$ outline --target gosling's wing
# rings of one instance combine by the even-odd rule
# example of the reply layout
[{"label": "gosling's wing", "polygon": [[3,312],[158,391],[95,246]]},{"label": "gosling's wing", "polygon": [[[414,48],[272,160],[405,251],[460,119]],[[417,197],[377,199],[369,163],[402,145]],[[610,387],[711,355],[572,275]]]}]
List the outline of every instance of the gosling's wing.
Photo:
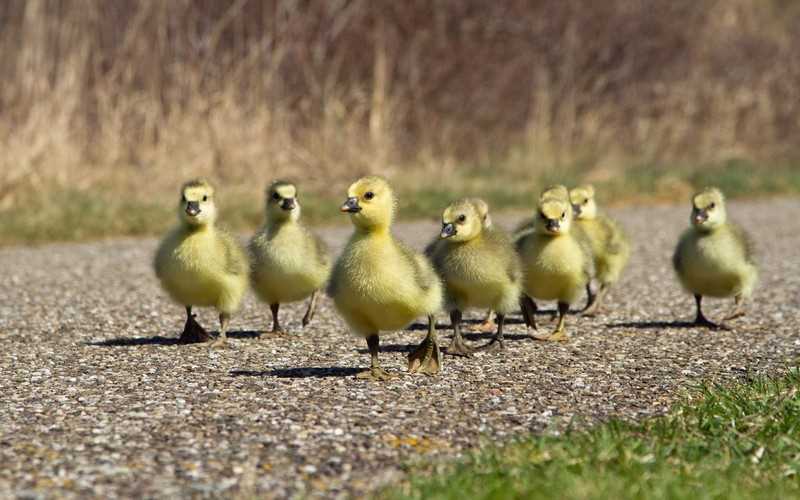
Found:
[{"label": "gosling's wing", "polygon": [[333,265],[325,292],[330,297],[335,297],[339,290],[341,282],[344,278],[349,257],[349,252],[352,239],[352,235],[351,238]]},{"label": "gosling's wing", "polygon": [[624,253],[628,243],[625,234],[617,223],[608,217],[602,216],[599,218],[603,239],[603,247],[609,255],[618,255]]},{"label": "gosling's wing", "polygon": [[236,239],[231,235],[223,230],[219,230],[219,236],[218,240],[222,251],[224,271],[228,273],[237,276],[246,276],[249,271],[249,261],[245,253]]},{"label": "gosling's wing", "polygon": [[515,237],[527,232],[533,230],[534,226],[534,219],[531,217],[522,220],[513,230],[512,233]]},{"label": "gosling's wing", "polygon": [[315,259],[320,266],[325,267],[329,266],[331,262],[330,253],[328,246],[319,236],[309,231],[313,248]]},{"label": "gosling's wing", "polygon": [[166,258],[164,244],[162,243],[157,250],[153,260],[153,264],[156,276],[161,279],[164,275],[165,259]]},{"label": "gosling's wing", "polygon": [[437,237],[432,240],[428,243],[424,249],[424,253],[428,258],[433,259],[439,245],[440,239]]},{"label": "gosling's wing", "polygon": [[499,228],[493,227],[483,229],[487,243],[492,246],[492,253],[496,256],[511,282],[518,282],[522,276],[522,271],[520,261],[513,241],[510,235],[506,232]]},{"label": "gosling's wing", "polygon": [[155,273],[158,278],[162,278],[166,270],[166,266],[169,259],[169,254],[174,244],[173,242],[176,236],[176,231],[172,230],[161,242],[154,256],[153,264]]},{"label": "gosling's wing", "polygon": [[681,236],[674,252],[672,260],[674,270],[679,273],[679,274],[683,272],[683,268],[684,264],[683,259],[683,254],[685,253],[686,247],[689,243],[689,230],[686,230]]},{"label": "gosling's wing", "polygon": [[756,261],[756,251],[754,241],[746,231],[738,225],[730,223],[731,232],[740,247],[746,262],[749,264],[755,265]]},{"label": "gosling's wing", "polygon": [[264,230],[260,230],[248,241],[247,248],[247,252],[250,260],[249,263],[251,270],[251,272],[255,272],[259,268],[259,264],[261,260],[262,251],[262,247],[265,243],[266,237]]},{"label": "gosling's wing", "polygon": [[521,253],[526,245],[529,239],[533,237],[534,233],[534,229],[532,228],[521,232],[514,233],[513,238],[513,243],[518,253]]},{"label": "gosling's wing", "polygon": [[395,239],[395,243],[400,250],[401,254],[413,271],[414,281],[419,288],[426,291],[435,286],[439,279],[430,262],[426,257],[416,252],[401,242]]},{"label": "gosling's wing", "polygon": [[579,245],[583,258],[583,271],[585,276],[589,278],[594,275],[594,262],[592,246],[590,238],[588,234],[580,224],[572,224],[572,228],[571,231]]}]

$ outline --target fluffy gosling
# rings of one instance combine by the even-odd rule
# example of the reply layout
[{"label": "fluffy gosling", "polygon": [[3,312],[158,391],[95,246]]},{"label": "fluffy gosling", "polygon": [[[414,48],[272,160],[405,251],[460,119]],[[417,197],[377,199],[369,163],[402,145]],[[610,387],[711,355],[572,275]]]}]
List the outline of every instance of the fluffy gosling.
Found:
[{"label": "fluffy gosling", "polygon": [[386,179],[371,176],[359,179],[349,187],[346,200],[340,211],[349,214],[355,230],[334,266],[328,290],[337,309],[354,332],[366,338],[371,357],[371,369],[359,374],[360,379],[386,380],[391,377],[379,364],[379,335],[381,331],[402,329],[419,316],[427,314],[429,324],[427,336],[414,352],[409,355],[409,372],[418,372],[432,375],[440,372],[441,356],[436,337],[434,314],[442,308],[442,285],[430,262],[422,255],[415,252],[394,238],[390,231],[396,204],[394,193]]},{"label": "fluffy gosling", "polygon": [[280,303],[290,303],[310,298],[307,310],[302,320],[302,327],[307,326],[312,319],[315,311],[318,291],[323,287],[330,274],[331,262],[327,248],[323,241],[302,224],[300,220],[301,209],[295,184],[277,180],[266,190],[266,224],[250,241],[249,248],[252,265],[252,286],[257,296],[270,306],[273,320],[272,333],[286,333],[279,320]]},{"label": "fluffy gosling", "polygon": [[748,236],[742,229],[727,220],[724,195],[716,188],[707,188],[692,197],[691,227],[684,232],[679,241],[673,257],[673,266],[682,285],[686,290],[694,295],[696,306],[695,324],[701,326],[728,329],[726,325],[713,323],[704,316],[701,306],[703,296],[720,297],[734,297],[734,310],[722,320],[731,320],[743,315],[743,301],[750,297],[757,281],[758,274],[752,245]]},{"label": "fluffy gosling", "polygon": [[532,336],[540,340],[561,341],[569,339],[564,327],[566,315],[570,306],[587,284],[591,275],[592,255],[587,242],[572,230],[572,208],[566,188],[562,186],[556,186],[543,192],[539,201],[532,231],[525,232],[517,241],[517,247],[522,261],[524,278],[523,283],[524,294],[521,300],[523,316],[527,324],[536,330],[534,315],[536,306],[532,299],[557,300],[559,318],[555,331],[547,336]]},{"label": "fluffy gosling", "polygon": [[621,274],[628,261],[630,254],[630,244],[625,234],[615,221],[599,213],[595,199],[595,191],[592,185],[583,185],[570,190],[570,200],[572,204],[576,227],[580,228],[586,236],[592,249],[595,275],[598,285],[597,293],[592,292],[591,283],[587,283],[586,290],[588,299],[586,308],[582,311],[584,315],[592,315],[597,312],[609,287],[618,281]]},{"label": "fluffy gosling", "polygon": [[[516,242],[528,233],[534,230],[536,223],[536,217],[530,217],[522,220],[512,231],[513,240]],[[569,191],[564,185],[554,185],[546,188],[545,189],[540,196],[540,199],[546,192],[550,195],[569,198]]]},{"label": "fluffy gosling", "polygon": [[461,332],[462,311],[469,308],[491,308],[497,312],[497,330],[493,340],[481,348],[503,348],[503,330],[505,315],[516,308],[520,297],[522,281],[521,263],[510,238],[504,231],[485,226],[485,213],[481,214],[480,203],[467,199],[455,202],[446,208],[442,216],[441,243],[434,246],[432,260],[445,285],[446,308],[449,312],[454,335],[446,353],[466,356],[472,353],[472,349],[465,344]]},{"label": "fluffy gosling", "polygon": [[213,307],[219,312],[220,334],[211,346],[225,346],[229,320],[232,314],[237,311],[248,285],[248,262],[245,254],[235,239],[215,226],[217,213],[212,186],[203,180],[193,180],[182,186],[179,208],[179,224],[162,241],[157,251],[154,262],[155,272],[162,286],[172,299],[186,307],[187,318],[180,340],[187,343],[208,341],[208,334],[196,321],[192,312],[192,306]]},{"label": "fluffy gosling", "polygon": [[[492,220],[489,211],[489,206],[487,202],[480,198],[473,197],[465,199],[465,201],[472,203],[477,211],[484,228],[492,228]],[[490,331],[494,330],[496,326],[493,320],[493,312],[491,309],[487,311],[482,324],[477,328],[482,331]],[[436,245],[443,244],[441,239],[438,235],[426,246],[424,252],[426,256],[431,257],[435,250]]]}]

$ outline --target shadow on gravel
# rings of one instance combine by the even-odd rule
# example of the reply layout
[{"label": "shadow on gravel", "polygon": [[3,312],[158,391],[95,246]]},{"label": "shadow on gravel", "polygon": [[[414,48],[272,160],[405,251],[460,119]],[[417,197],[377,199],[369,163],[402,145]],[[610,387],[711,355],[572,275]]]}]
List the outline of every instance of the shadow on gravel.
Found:
[{"label": "shadow on gravel", "polygon": [[[463,333],[464,339],[471,340],[481,340],[485,339],[488,340],[494,338],[495,332],[484,332],[482,333]],[[505,333],[503,337],[505,341],[506,340],[531,340],[531,336],[524,334],[511,334]]]},{"label": "shadow on gravel", "polygon": [[[413,351],[418,346],[414,344],[380,344],[380,352],[393,353],[408,353]],[[370,350],[361,348],[357,350],[358,353],[363,354],[368,354]]]},{"label": "shadow on gravel", "polygon": [[697,326],[694,322],[680,321],[645,321],[641,322],[632,322],[610,323],[604,325],[608,328],[625,328],[648,329],[682,328],[696,328]]},{"label": "shadow on gravel", "polygon": [[[98,341],[87,342],[83,345],[102,347],[129,347],[155,345],[160,346],[187,345],[194,345],[192,344],[184,344],[180,342],[178,337],[170,337],[155,336],[151,337],[122,337]],[[259,338],[261,333],[254,331],[234,331],[228,333],[228,338],[237,339],[242,339]],[[209,332],[214,338],[218,336],[218,332]]]},{"label": "shadow on gravel", "polygon": [[174,337],[169,338],[158,336],[152,337],[123,337],[91,342],[87,342],[84,344],[88,346],[111,347],[121,347],[138,346],[155,345],[168,346],[181,344],[178,338]]},{"label": "shadow on gravel", "polygon": [[[427,331],[428,327],[428,323],[414,323],[406,329],[412,331]],[[505,321],[505,325],[515,325],[522,324],[525,322],[519,317],[507,317]],[[464,325],[478,325],[483,323],[483,320],[477,319],[467,319],[462,321]],[[448,320],[446,323],[436,323],[436,327],[437,331],[441,331],[450,329],[450,324]],[[550,315],[548,312],[536,312],[537,315]]]},{"label": "shadow on gravel", "polygon": [[[380,351],[387,353],[410,353],[418,347],[418,344],[381,344]],[[465,340],[488,340],[494,338],[494,333],[462,333]],[[530,336],[523,334],[505,334],[504,339],[513,341],[518,340],[522,341],[527,340],[531,340]],[[439,335],[439,341],[440,347],[444,349],[450,342],[450,335]],[[368,349],[361,348],[357,350],[359,354],[369,354]],[[442,334],[441,329],[438,333]]]},{"label": "shadow on gravel", "polygon": [[362,371],[364,368],[344,367],[313,367],[311,368],[299,368],[277,369],[266,371],[233,370],[228,373],[232,377],[238,377],[242,376],[255,377],[297,378],[313,378],[342,377],[353,376]]},{"label": "shadow on gravel", "polygon": [[[427,333],[428,327],[427,321],[426,323],[415,323],[409,326],[406,330],[413,331],[426,331]],[[440,323],[436,322],[436,330],[439,331],[449,328],[449,323]]]}]

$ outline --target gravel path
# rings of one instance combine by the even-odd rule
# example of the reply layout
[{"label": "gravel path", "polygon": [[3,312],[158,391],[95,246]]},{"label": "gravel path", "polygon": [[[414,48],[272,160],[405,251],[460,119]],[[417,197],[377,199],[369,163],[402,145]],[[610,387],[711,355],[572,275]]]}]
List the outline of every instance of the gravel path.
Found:
[{"label": "gravel path", "polygon": [[[614,212],[634,240],[632,261],[622,283],[609,294],[614,309],[595,319],[569,318],[573,341],[558,345],[527,340],[518,316],[511,319],[505,353],[476,355],[473,359],[445,358],[444,372],[437,378],[407,375],[383,384],[354,379],[352,374],[369,363],[364,341],[349,335],[326,298],[310,328],[301,332],[298,325],[306,304],[289,305],[282,310],[293,333],[281,338],[257,333],[268,326],[269,309],[249,297],[241,313],[232,321],[233,337],[227,350],[211,351],[204,345],[182,346],[174,344],[184,320],[183,309],[168,302],[149,267],[156,241],[130,240],[0,250],[0,473],[0,496],[118,497],[233,496],[343,495],[362,492],[398,477],[404,465],[421,457],[452,456],[487,439],[501,439],[562,424],[571,418],[644,417],[664,412],[682,388],[703,380],[741,377],[748,372],[776,373],[797,359],[800,294],[800,199],[733,203],[729,212],[757,238],[763,277],[747,316],[737,321],[735,332],[709,332],[684,326],[694,315],[692,298],[680,292],[669,261],[678,233],[688,224],[688,206],[631,208]],[[382,360],[386,368],[403,371],[405,354],[424,334],[422,330],[384,335]],[[397,234],[419,247],[438,230],[432,221],[398,225]],[[351,230],[347,226],[321,232],[338,250]],[[708,300],[710,318],[719,318],[731,303]],[[201,311],[199,321],[216,331],[214,312]],[[516,220],[498,218],[507,227]],[[476,332],[467,339],[485,341]]]}]

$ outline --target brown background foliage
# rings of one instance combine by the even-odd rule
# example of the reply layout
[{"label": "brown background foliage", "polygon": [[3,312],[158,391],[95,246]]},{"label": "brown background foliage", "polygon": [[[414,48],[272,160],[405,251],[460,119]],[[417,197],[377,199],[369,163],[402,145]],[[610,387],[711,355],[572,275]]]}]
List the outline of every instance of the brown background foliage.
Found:
[{"label": "brown background foliage", "polygon": [[15,205],[26,190],[60,186],[121,188],[163,185],[171,190],[185,177],[203,174],[234,185],[259,186],[275,176],[296,176],[316,190],[339,185],[361,172],[448,174],[463,165],[528,170],[583,162],[593,167],[637,162],[716,161],[732,157],[769,158],[793,156],[800,127],[800,4],[789,0],[434,0],[380,1],[217,0],[8,0],[0,3],[0,146],[0,204]]}]

